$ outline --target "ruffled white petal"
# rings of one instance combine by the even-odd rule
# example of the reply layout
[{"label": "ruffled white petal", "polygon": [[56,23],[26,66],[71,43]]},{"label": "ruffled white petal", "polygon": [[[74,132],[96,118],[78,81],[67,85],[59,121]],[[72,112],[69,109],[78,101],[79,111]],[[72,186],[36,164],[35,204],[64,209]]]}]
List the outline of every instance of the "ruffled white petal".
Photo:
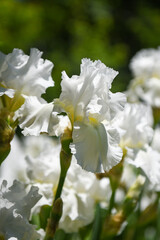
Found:
[{"label": "ruffled white petal", "polygon": [[156,49],[144,49],[138,52],[132,59],[130,65],[130,67],[133,73],[136,77],[140,77],[149,78],[154,75],[152,74],[159,75],[160,77],[160,68],[159,70],[160,62],[160,48]]},{"label": "ruffled white petal", "polygon": [[41,52],[37,49],[33,48],[32,50],[31,48],[30,56],[24,54],[22,50],[18,49],[14,49],[12,53],[5,55],[1,53],[0,56],[0,80],[6,88],[18,90],[19,91],[26,95],[31,95],[35,96],[40,97],[42,93],[44,93],[46,89],[47,88],[54,85],[54,83],[51,77],[51,71],[53,67],[53,65],[50,61],[46,60],[45,61],[41,58],[42,52]]},{"label": "ruffled white petal", "polygon": [[159,78],[153,77],[149,79],[147,79],[141,88],[142,88],[142,99],[148,103],[149,105],[157,107],[160,107],[160,75]]},{"label": "ruffled white petal", "polygon": [[109,87],[109,89],[111,88],[111,84],[114,78],[117,76],[118,72],[108,67],[99,60],[95,61],[94,62],[89,59],[85,58],[83,60],[82,58],[81,71],[82,75],[89,77],[92,76],[96,76],[96,78],[99,73],[101,77],[101,78],[108,83]]},{"label": "ruffled white petal", "polygon": [[71,146],[72,152],[74,153],[78,163],[82,166],[82,168],[88,171],[95,172],[102,172],[110,170],[112,167],[119,163],[122,157],[122,151],[118,144],[120,140],[119,134],[118,133],[116,129],[107,129],[107,125],[106,128],[103,124],[95,125],[97,126],[92,125],[88,125],[81,122],[75,122],[74,128],[73,131],[73,143]]},{"label": "ruffled white petal", "polygon": [[27,195],[24,189],[25,189],[23,184],[15,180],[13,184],[10,188],[7,189],[7,182],[3,181],[0,191],[0,215],[4,217],[1,218],[0,225],[0,231],[6,240],[7,239],[15,237],[19,240],[23,239],[26,240],[30,239],[32,240],[36,240],[39,238],[39,234],[35,231],[35,227],[29,223],[30,210],[37,202],[41,197],[38,193],[38,188],[34,187],[32,187],[28,193]]},{"label": "ruffled white petal", "polygon": [[[107,132],[108,144],[108,149],[107,156],[105,161],[103,161],[103,166],[105,171],[109,171],[112,167],[116,165],[122,160],[122,156],[123,154],[122,150],[119,145],[120,140],[120,136],[118,130],[114,128],[107,129],[107,126],[106,128]],[[100,143],[103,144],[103,141]]]},{"label": "ruffled white petal", "polygon": [[117,125],[122,129],[122,133],[120,145],[124,148],[128,147],[131,148],[140,148],[147,144],[151,142],[153,135],[153,128],[152,130],[153,119],[151,109],[150,107],[143,104],[126,104],[124,111],[119,113],[117,116],[116,121],[116,125]]},{"label": "ruffled white petal", "polygon": [[[111,88],[111,84],[114,78],[118,73],[112,69],[108,68],[102,63],[98,60],[93,62],[89,59],[82,59],[81,70],[80,76],[72,76],[70,79],[64,71],[62,74],[62,82],[61,84],[62,88],[62,92],[56,104],[60,106],[63,110],[67,112],[72,122],[76,121],[79,117],[84,118],[88,117],[89,114],[95,113],[100,115],[103,120],[106,116],[110,119],[110,99],[113,96],[109,96],[109,89]],[[115,97],[112,102],[117,102],[118,97],[116,101]],[[116,110],[120,110],[118,106]],[[119,105],[123,102],[121,101]]]},{"label": "ruffled white petal", "polygon": [[112,93],[110,90],[109,94],[110,98],[110,109],[111,119],[113,119],[116,115],[119,112],[123,111],[124,107],[126,103],[126,97],[123,93],[117,92],[119,93]]},{"label": "ruffled white petal", "polygon": [[135,159],[135,160],[129,162],[132,164],[137,167],[140,167],[144,172],[150,181],[153,186],[159,186],[160,182],[160,153],[155,150],[154,151],[151,147],[147,147],[146,151],[140,150],[137,155]]},{"label": "ruffled white petal", "polygon": [[[95,128],[91,125],[87,125],[80,122],[76,122],[74,126],[72,138],[73,138],[73,145],[71,145],[72,151],[73,153],[75,150],[75,156],[78,162],[78,164],[80,164],[82,168],[88,171],[95,172],[100,172],[102,167],[102,162],[100,157],[100,153],[99,138],[97,129]],[[104,147],[104,151],[107,151],[105,147]],[[106,138],[105,141],[106,143]]]},{"label": "ruffled white petal", "polygon": [[63,192],[64,209],[63,207],[64,214],[63,214],[59,224],[59,228],[63,229],[64,231],[69,233],[72,232],[76,232],[82,227],[90,223],[94,218],[94,210],[93,212],[94,206],[94,199],[91,198],[89,194],[81,193],[75,193],[74,190],[70,189],[65,189]]},{"label": "ruffled white petal", "polygon": [[133,102],[134,101],[138,101],[141,99],[149,104],[154,107],[160,107],[160,48],[156,49],[148,49],[142,50],[135,55],[131,61],[130,67],[132,71],[135,78],[132,80],[127,93],[129,101]]},{"label": "ruffled white petal", "polygon": [[48,133],[51,135],[56,135],[56,133],[59,133],[59,129],[57,132],[57,128],[59,128],[59,119],[56,112],[52,112],[53,108],[53,103],[46,103],[45,100],[42,104],[36,97],[29,97],[27,98],[26,98],[25,102],[22,106],[16,113],[15,118],[17,117],[20,119],[19,126],[23,129],[24,129],[22,133],[26,136],[27,135],[32,135],[37,136],[41,133]]}]

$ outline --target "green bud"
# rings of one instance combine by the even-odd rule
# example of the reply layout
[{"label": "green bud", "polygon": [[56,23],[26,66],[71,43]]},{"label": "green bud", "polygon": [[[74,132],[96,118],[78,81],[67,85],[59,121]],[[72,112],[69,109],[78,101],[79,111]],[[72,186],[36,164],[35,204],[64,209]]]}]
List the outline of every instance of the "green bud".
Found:
[{"label": "green bud", "polygon": [[155,127],[160,121],[160,108],[153,107],[152,109],[153,111],[154,125]]},{"label": "green bud", "polygon": [[130,199],[135,198],[133,199],[138,199],[140,193],[143,185],[144,185],[145,179],[146,178],[141,175],[139,175],[134,183],[129,190],[126,196],[126,199]]},{"label": "green bud", "polygon": [[134,183],[130,188],[131,189],[129,189],[124,201],[123,206],[123,211],[125,216],[127,217],[134,209],[136,205],[141,192],[145,181],[145,177],[144,177],[141,175],[139,175]]},{"label": "green bud", "polygon": [[72,142],[72,134],[71,130],[67,128],[61,138],[61,146],[62,146],[60,154],[60,158],[61,170],[64,174],[63,175],[65,176],[68,169],[69,168],[72,156],[71,150],[70,147],[69,147]]},{"label": "green bud", "polygon": [[69,149],[70,144],[72,141],[72,131],[68,128],[66,128],[61,138],[61,143],[63,151],[67,154],[70,154],[70,147]]},{"label": "green bud", "polygon": [[62,215],[62,213],[63,203],[61,198],[59,198],[54,201],[53,206],[51,212],[51,216],[48,220],[46,231],[46,235],[44,240],[53,240],[53,237],[55,233],[58,226],[59,221]]}]

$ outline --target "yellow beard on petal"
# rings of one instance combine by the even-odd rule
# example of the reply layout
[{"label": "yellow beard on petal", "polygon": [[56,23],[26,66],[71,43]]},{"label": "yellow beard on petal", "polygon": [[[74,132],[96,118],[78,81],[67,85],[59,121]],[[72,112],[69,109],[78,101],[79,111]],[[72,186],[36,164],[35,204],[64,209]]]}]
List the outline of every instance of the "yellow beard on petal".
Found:
[{"label": "yellow beard on petal", "polygon": [[91,116],[88,117],[90,123],[93,125],[98,125],[99,123],[97,119]]},{"label": "yellow beard on petal", "polygon": [[98,119],[94,116],[97,114],[90,114],[86,117],[85,115],[84,117],[83,110],[81,113],[83,114],[79,114],[76,108],[72,105],[66,102],[60,101],[58,100],[60,99],[56,99],[54,102],[57,106],[61,107],[67,114],[70,120],[72,127],[73,129],[74,123],[74,122],[79,121],[77,122],[81,122],[95,126],[97,126],[99,123]]},{"label": "yellow beard on petal", "polygon": [[72,105],[65,102],[60,101],[59,99],[55,99],[54,101],[55,105],[56,105],[63,109],[67,114],[71,122],[71,123],[73,127],[74,120],[75,122],[74,115],[74,107]]}]

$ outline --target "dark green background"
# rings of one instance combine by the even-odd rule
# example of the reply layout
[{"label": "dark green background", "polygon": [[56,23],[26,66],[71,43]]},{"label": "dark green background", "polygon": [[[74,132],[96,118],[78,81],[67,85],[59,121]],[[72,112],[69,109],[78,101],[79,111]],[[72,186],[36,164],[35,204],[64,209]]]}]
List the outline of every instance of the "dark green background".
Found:
[{"label": "dark green background", "polygon": [[21,48],[28,55],[31,47],[35,47],[44,52],[43,57],[52,61],[55,66],[53,70],[52,75],[56,85],[54,89],[47,91],[47,98],[49,101],[58,96],[60,92],[61,71],[65,70],[69,76],[75,74],[79,74],[80,63],[82,58],[87,57],[93,60],[99,59],[107,65],[119,71],[119,75],[116,78],[113,84],[113,91],[121,91],[125,90],[131,77],[128,65],[131,58],[136,52],[143,48],[157,47],[160,43],[160,5],[159,1],[141,1],[135,0],[133,1],[111,0],[36,0],[0,0],[0,50],[6,54],[12,51],[13,48]]}]

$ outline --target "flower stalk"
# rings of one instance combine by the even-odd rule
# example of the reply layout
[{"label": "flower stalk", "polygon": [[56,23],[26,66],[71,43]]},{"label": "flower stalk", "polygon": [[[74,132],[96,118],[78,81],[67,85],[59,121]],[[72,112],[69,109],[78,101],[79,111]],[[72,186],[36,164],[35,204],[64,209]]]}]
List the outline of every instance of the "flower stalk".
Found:
[{"label": "flower stalk", "polygon": [[60,162],[61,170],[60,174],[59,181],[56,193],[52,206],[50,217],[48,220],[46,230],[46,235],[44,239],[45,240],[52,240],[55,234],[56,230],[58,226],[59,221],[62,215],[62,211],[63,203],[61,198],[61,194],[63,189],[64,182],[67,174],[67,172],[70,166],[72,155],[70,147],[70,145],[72,142],[72,132],[68,129],[67,128],[61,138],[61,143]]}]

